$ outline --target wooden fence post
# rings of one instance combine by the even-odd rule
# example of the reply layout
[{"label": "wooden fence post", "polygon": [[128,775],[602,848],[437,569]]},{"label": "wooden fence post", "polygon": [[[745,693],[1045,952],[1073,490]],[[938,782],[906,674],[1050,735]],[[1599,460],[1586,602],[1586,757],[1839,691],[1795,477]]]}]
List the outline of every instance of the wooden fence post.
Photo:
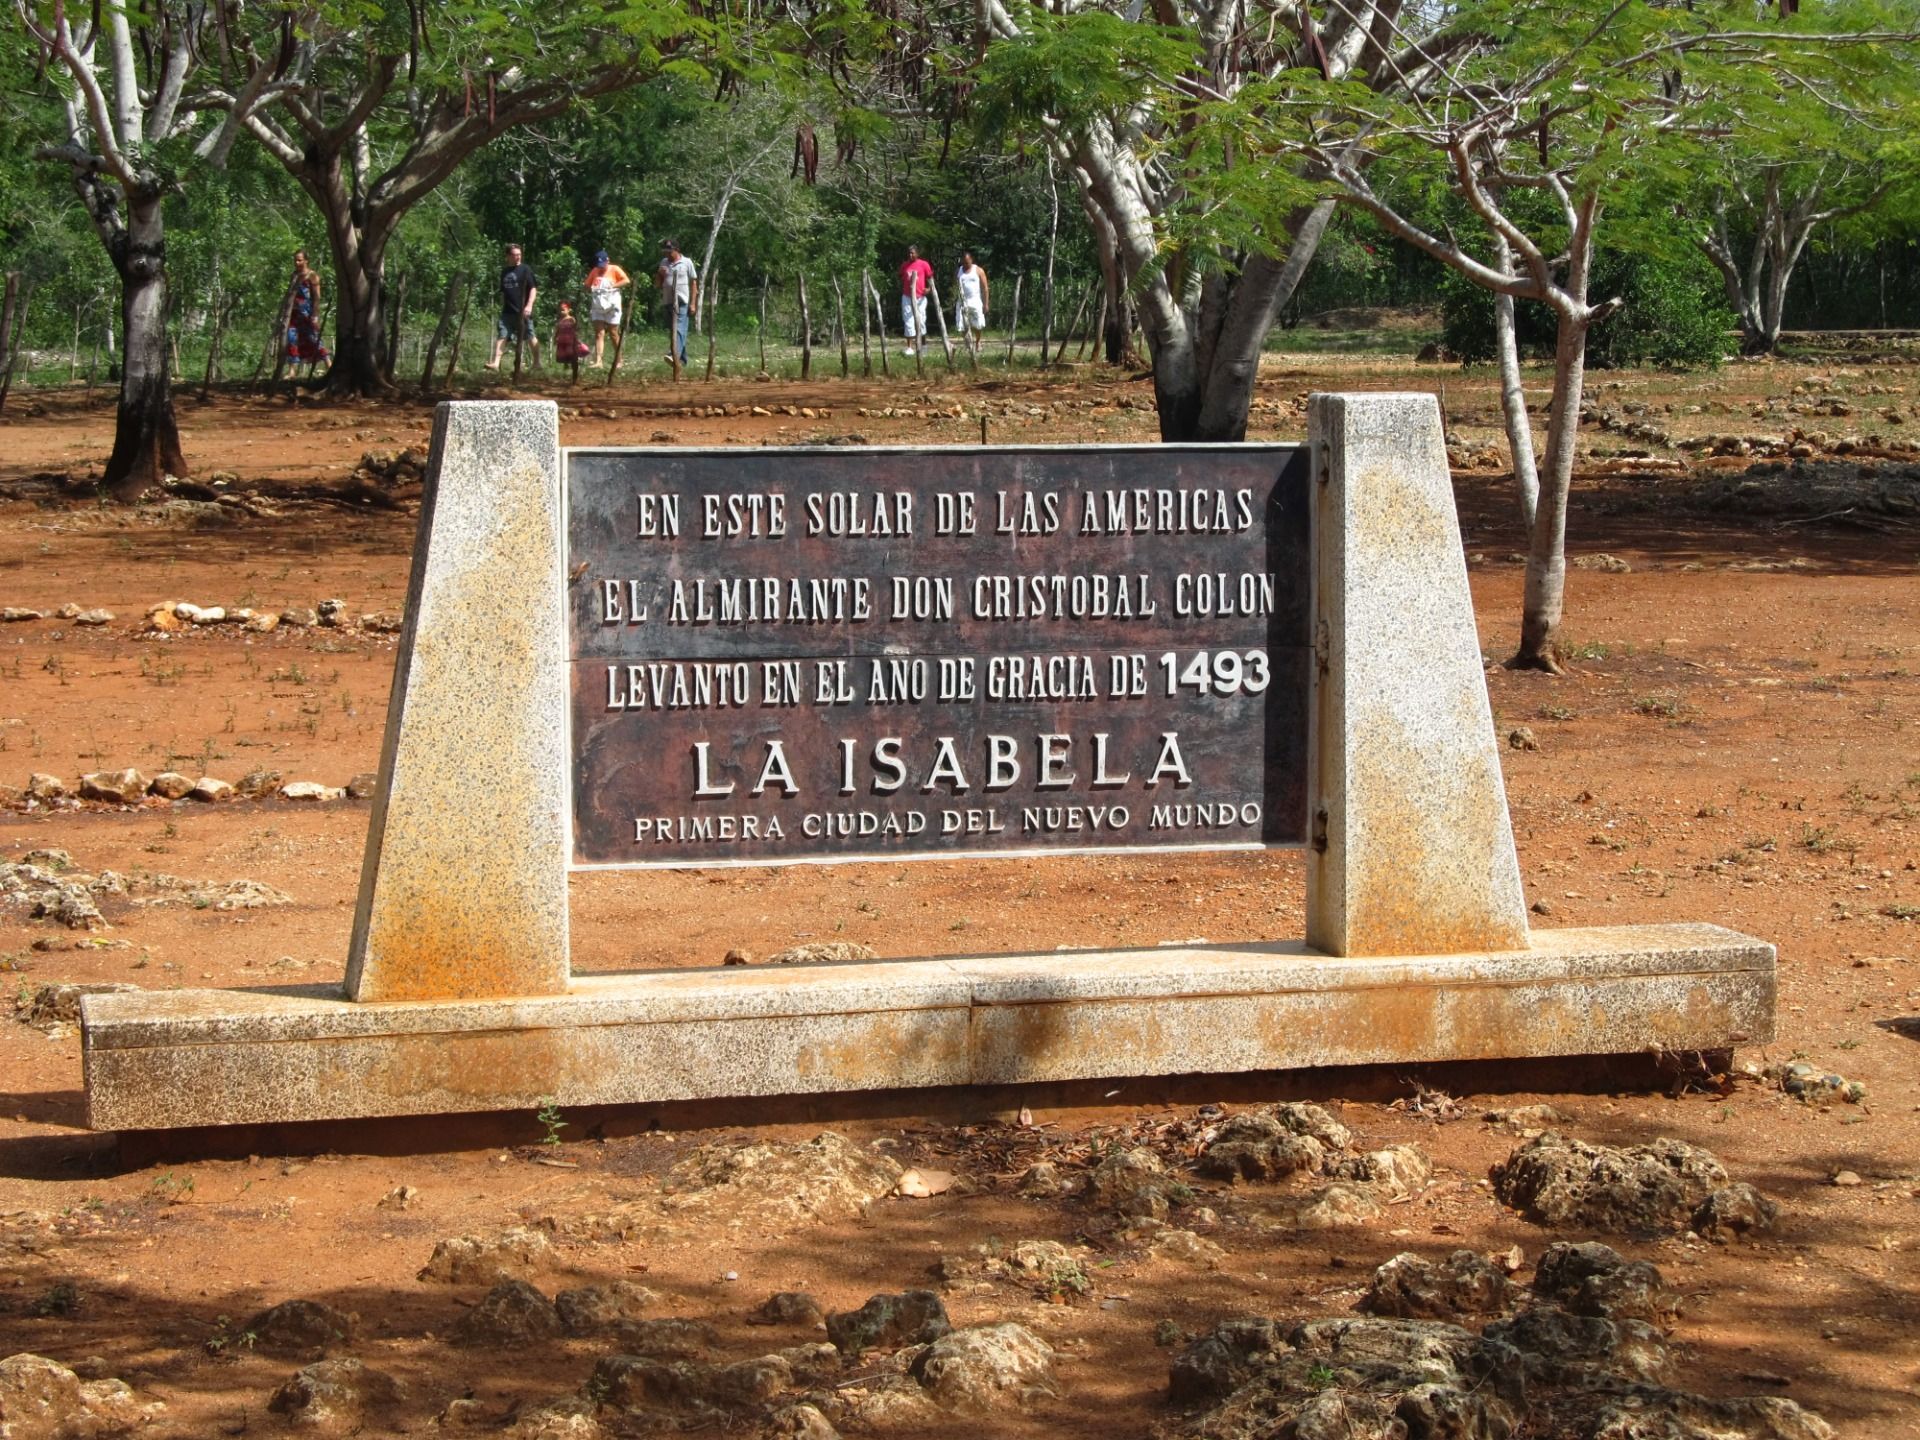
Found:
[{"label": "wooden fence post", "polygon": [[836,273],[832,278],[836,304],[836,326],[838,333],[842,379],[848,378],[850,374],[849,343],[846,327],[844,308],[844,296],[839,278]]},{"label": "wooden fence post", "polygon": [[719,297],[717,282],[718,271],[716,265],[710,269],[705,286],[706,314],[705,320],[707,344],[705,382],[711,383],[715,376],[715,320]]},{"label": "wooden fence post", "polygon": [[463,287],[463,277],[457,273],[450,279],[440,314],[426,351],[421,382],[422,391],[427,391],[431,387],[440,347],[454,323],[454,310]]},{"label": "wooden fence post", "polygon": [[1016,274],[1016,279],[1007,336],[1006,363],[1009,368],[1012,366],[1017,335],[1023,274]]},{"label": "wooden fence post", "polygon": [[936,280],[929,279],[929,298],[938,324],[947,368],[950,373],[954,368],[953,350],[944,316],[944,310]]},{"label": "wooden fence post", "polygon": [[1081,322],[1092,299],[1093,287],[1090,287],[1083,296],[1079,306],[1076,310],[1070,323],[1062,334],[1060,346],[1053,359],[1053,364],[1058,365],[1064,361],[1065,352]]},{"label": "wooden fence post", "polygon": [[759,372],[768,374],[766,352],[767,300],[771,277],[763,272],[763,282],[759,298],[758,327]]},{"label": "wooden fence post", "polygon": [[459,364],[464,333],[476,285],[467,277],[463,284],[463,297],[459,320],[455,327],[443,383],[450,386]]},{"label": "wooden fence post", "polygon": [[863,283],[859,297],[862,326],[862,340],[863,378],[870,378],[872,370],[870,343],[871,316]]},{"label": "wooden fence post", "polygon": [[863,270],[863,284],[872,305],[877,328],[882,371],[883,377],[890,377],[890,371],[885,317],[878,290],[873,284],[869,271]]},{"label": "wooden fence post", "polygon": [[810,379],[811,354],[811,322],[809,301],[804,272],[798,275],[797,283],[800,314],[801,364],[801,380]]}]

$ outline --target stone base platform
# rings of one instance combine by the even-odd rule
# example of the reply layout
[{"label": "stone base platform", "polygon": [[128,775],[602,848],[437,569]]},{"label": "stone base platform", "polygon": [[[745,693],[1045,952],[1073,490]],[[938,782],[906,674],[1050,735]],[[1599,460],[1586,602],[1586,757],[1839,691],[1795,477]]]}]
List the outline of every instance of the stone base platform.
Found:
[{"label": "stone base platform", "polygon": [[1527,951],[1381,959],[1326,957],[1297,942],[576,976],[563,996],[478,1001],[350,1002],[328,986],[101,994],[82,1001],[89,1124],[119,1130],[527,1109],[550,1099],[567,1106],[1371,1064],[1725,1049],[1774,1036],[1775,947],[1714,925],[1681,924],[1534,932]]}]

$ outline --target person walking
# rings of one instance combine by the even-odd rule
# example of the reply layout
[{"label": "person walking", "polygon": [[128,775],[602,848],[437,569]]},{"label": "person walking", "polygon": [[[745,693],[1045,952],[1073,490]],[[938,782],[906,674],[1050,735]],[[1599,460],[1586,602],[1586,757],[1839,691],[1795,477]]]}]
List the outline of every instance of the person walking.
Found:
[{"label": "person walking", "polygon": [[329,360],[328,351],[322,340],[319,326],[322,295],[321,275],[310,268],[305,250],[298,250],[294,253],[286,343],[286,357],[297,367],[303,363],[311,367]]},{"label": "person walking", "polygon": [[987,275],[983,268],[977,265],[971,252],[965,251],[957,271],[955,310],[956,324],[969,346],[977,356],[980,339],[985,331],[990,289]]},{"label": "person walking", "polygon": [[908,342],[903,353],[909,356],[915,355],[917,346],[924,346],[926,333],[927,297],[933,278],[932,266],[920,256],[917,246],[909,245],[906,259],[900,267],[901,309],[903,329]]},{"label": "person walking", "polygon": [[670,322],[670,335],[667,362],[683,368],[688,364],[687,342],[690,325],[698,316],[700,287],[697,269],[692,261],[681,252],[676,241],[669,240],[665,247],[665,256],[657,274],[662,300]]},{"label": "person walking", "polygon": [[532,269],[523,262],[522,248],[517,244],[509,244],[505,250],[506,263],[500,278],[501,307],[496,326],[496,338],[491,360],[484,368],[498,371],[506,344],[510,341],[524,342],[531,350],[534,365],[539,365],[539,349],[531,318],[537,294],[537,281]]},{"label": "person walking", "polygon": [[617,352],[621,343],[621,327],[623,319],[623,291],[632,281],[621,267],[611,263],[608,251],[602,249],[595,254],[593,267],[588,273],[585,280],[594,339],[591,365],[597,368],[602,364],[603,348],[609,334]]}]

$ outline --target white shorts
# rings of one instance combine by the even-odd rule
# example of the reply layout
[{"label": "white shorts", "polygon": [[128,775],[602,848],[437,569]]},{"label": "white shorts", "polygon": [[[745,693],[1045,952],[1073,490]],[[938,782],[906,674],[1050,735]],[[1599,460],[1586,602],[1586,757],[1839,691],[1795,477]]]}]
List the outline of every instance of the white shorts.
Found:
[{"label": "white shorts", "polygon": [[622,323],[622,297],[616,288],[604,293],[597,290],[590,295],[590,319],[593,323],[617,326]]},{"label": "white shorts", "polygon": [[926,333],[927,296],[909,297],[902,295],[901,300],[901,309],[903,332],[908,339],[923,337]]},{"label": "white shorts", "polygon": [[962,330],[983,331],[987,325],[982,302],[961,300],[956,303],[955,322],[957,328]]}]

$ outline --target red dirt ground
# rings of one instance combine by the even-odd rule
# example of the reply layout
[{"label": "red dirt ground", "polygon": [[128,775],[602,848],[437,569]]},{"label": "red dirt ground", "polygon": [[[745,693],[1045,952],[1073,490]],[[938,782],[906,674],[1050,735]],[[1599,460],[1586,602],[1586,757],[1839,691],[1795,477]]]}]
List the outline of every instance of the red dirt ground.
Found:
[{"label": "red dirt ground", "polygon": [[[0,1022],[0,1356],[26,1349],[123,1378],[169,1410],[154,1434],[189,1436],[279,1427],[263,1403],[293,1364],[206,1343],[255,1309],[298,1294],[360,1312],[368,1336],[353,1352],[410,1383],[390,1432],[419,1431],[455,1396],[533,1404],[581,1383],[598,1352],[579,1340],[529,1359],[436,1342],[472,1295],[414,1281],[436,1238],[599,1209],[636,1192],[691,1144],[729,1134],[805,1138],[826,1125],[975,1177],[980,1194],[881,1202],[868,1219],[773,1239],[717,1225],[674,1246],[565,1246],[542,1288],[642,1275],[675,1313],[710,1320],[739,1356],[768,1348],[742,1317],[773,1289],[809,1289],[834,1309],[926,1282],[929,1263],[993,1238],[1075,1240],[1086,1220],[1076,1204],[1017,1199],[1003,1170],[1021,1103],[1060,1144],[1134,1131],[1204,1102],[1320,1096],[1373,1145],[1415,1140],[1436,1159],[1437,1185],[1378,1225],[1284,1240],[1223,1226],[1227,1263],[1211,1273],[1123,1252],[1069,1305],[1008,1294],[949,1296],[956,1322],[1018,1318],[1064,1349],[1063,1400],[1024,1417],[968,1424],[971,1435],[1137,1436],[1165,1417],[1166,1352],[1151,1342],[1163,1318],[1199,1332],[1229,1313],[1305,1316],[1349,1310],[1373,1265],[1399,1250],[1542,1248],[1553,1237],[1497,1205],[1483,1178],[1517,1141],[1474,1119],[1487,1105],[1552,1100],[1583,1139],[1623,1144],[1668,1134],[1705,1146],[1783,1206],[1778,1230],[1753,1245],[1618,1242],[1692,1297],[1674,1335],[1687,1385],[1712,1394],[1783,1393],[1821,1412],[1848,1438],[1919,1434],[1920,1060],[1920,592],[1915,531],[1697,516],[1661,502],[1661,483],[1590,478],[1578,485],[1570,552],[1623,559],[1628,571],[1577,570],[1569,582],[1570,676],[1488,672],[1499,732],[1529,726],[1539,749],[1503,749],[1526,890],[1556,926],[1703,919],[1763,936],[1780,946],[1780,1039],[1740,1060],[1809,1059],[1866,1084],[1866,1104],[1806,1107],[1754,1079],[1721,1093],[1668,1094],[1581,1067],[1485,1066],[1418,1077],[1466,1098],[1466,1118],[1446,1125],[1390,1105],[1413,1077],[1369,1071],[746,1106],[652,1107],[569,1117],[568,1145],[543,1155],[530,1117],[268,1137],[259,1156],[227,1160],[188,1147],[155,1164],[83,1129],[78,1035]],[[50,621],[0,626],[0,784],[128,765],[225,777],[263,768],[337,785],[378,763],[393,639],[326,629],[135,639],[138,619],[163,598],[277,609],[341,597],[350,615],[401,607],[413,513],[300,503],[222,529],[55,499],[33,476],[99,464],[112,410],[64,396],[14,396],[1,465],[0,605],[109,607],[119,620],[97,631]],[[1284,853],[581,875],[572,887],[576,963],[584,970],[715,964],[734,946],[763,954],[803,940],[852,939],[899,956],[1292,936],[1303,925],[1300,865]],[[0,815],[0,860],[57,845],[82,869],[264,880],[295,903],[251,912],[106,906],[114,949],[34,949],[78,936],[0,907],[0,969],[8,988],[58,980],[233,986],[341,973],[366,823],[363,804],[268,802]],[[984,403],[996,442],[1152,439],[1144,386],[1074,378],[1054,384],[650,386],[560,399],[618,412],[562,420],[565,443],[775,443],[856,433],[873,442],[976,440]],[[289,496],[350,473],[363,450],[425,443],[430,412],[410,403],[334,409],[226,397],[181,408],[195,472],[231,470]],[[1290,361],[1265,379],[1255,438],[1299,438],[1298,397],[1311,388],[1441,388],[1456,429],[1475,445],[1495,439],[1487,382],[1436,367]],[[1503,475],[1474,471],[1457,482],[1484,649],[1504,655],[1517,628],[1521,540]],[[1653,400],[1785,394],[1807,371],[1744,365],[1705,379],[1628,378]],[[814,408],[816,417],[660,413],[720,403]],[[80,1295],[70,1316],[31,1313],[61,1282]],[[964,418],[859,416],[859,409],[941,410],[958,401]],[[423,1192],[404,1214],[374,1207],[401,1183]]]}]

